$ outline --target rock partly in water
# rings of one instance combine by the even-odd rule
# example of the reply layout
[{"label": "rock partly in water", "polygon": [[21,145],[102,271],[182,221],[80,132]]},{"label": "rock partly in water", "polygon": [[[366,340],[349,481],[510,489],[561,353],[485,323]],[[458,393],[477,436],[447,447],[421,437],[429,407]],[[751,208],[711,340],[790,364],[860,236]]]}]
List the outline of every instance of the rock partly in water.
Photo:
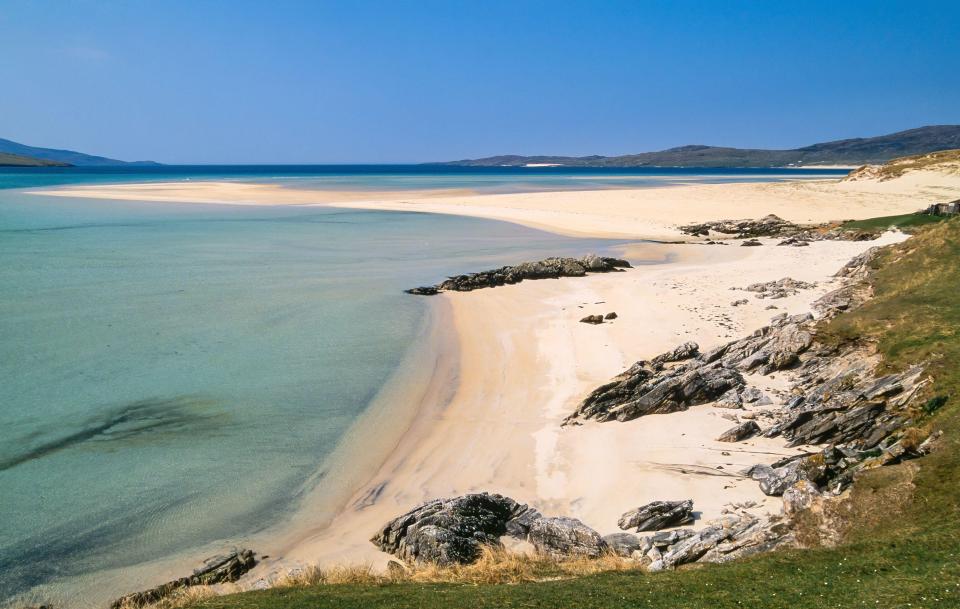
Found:
[{"label": "rock partly in water", "polygon": [[164,598],[181,589],[193,586],[208,585],[237,581],[241,576],[252,569],[257,563],[254,552],[242,549],[223,556],[218,556],[207,560],[204,565],[190,576],[171,581],[151,589],[126,595],[111,603],[111,609],[127,609],[133,607],[141,607],[156,603]]},{"label": "rock partly in water", "polygon": [[655,501],[624,513],[618,521],[618,526],[624,530],[634,529],[638,532],[657,530],[687,524],[693,522],[693,500],[684,500],[682,501]]},{"label": "rock partly in water", "polygon": [[580,277],[590,273],[603,273],[617,271],[632,267],[628,261],[616,258],[588,255],[581,258],[561,258],[555,257],[533,262],[526,262],[513,266],[506,266],[496,269],[476,273],[453,276],[435,286],[425,286],[406,290],[409,294],[426,295],[434,295],[442,291],[467,291],[518,283],[525,280],[552,279],[563,277]]}]

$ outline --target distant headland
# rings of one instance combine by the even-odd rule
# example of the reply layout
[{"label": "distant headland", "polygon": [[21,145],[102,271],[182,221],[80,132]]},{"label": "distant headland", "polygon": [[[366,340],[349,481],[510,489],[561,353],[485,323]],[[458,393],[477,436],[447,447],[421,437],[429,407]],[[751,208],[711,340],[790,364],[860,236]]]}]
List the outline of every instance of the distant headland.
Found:
[{"label": "distant headland", "polygon": [[579,157],[503,155],[438,163],[438,165],[467,166],[488,166],[537,167],[551,166],[574,167],[699,167],[709,168],[786,167],[837,165],[851,166],[885,162],[894,158],[960,148],[960,125],[926,126],[875,137],[847,139],[815,144],[801,148],[785,150],[746,149],[700,145],[688,145],[660,151],[618,156],[603,156],[595,155]]},{"label": "distant headland", "polygon": [[155,166],[160,164],[153,161],[136,161],[130,162],[99,156],[92,155],[70,150],[35,147],[0,138],[0,166],[33,167],[106,166],[121,166],[140,165]]}]

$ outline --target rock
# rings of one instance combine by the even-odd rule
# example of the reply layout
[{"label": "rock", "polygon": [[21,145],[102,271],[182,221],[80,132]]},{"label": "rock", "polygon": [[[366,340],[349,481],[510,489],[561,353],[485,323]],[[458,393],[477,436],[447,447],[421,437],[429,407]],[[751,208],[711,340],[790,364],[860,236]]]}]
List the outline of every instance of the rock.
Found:
[{"label": "rock", "polygon": [[555,518],[544,517],[533,522],[530,528],[528,538],[538,552],[555,557],[598,557],[608,549],[608,545],[597,532],[576,519],[563,517]]},{"label": "rock", "polygon": [[604,321],[604,317],[601,315],[589,315],[579,320],[581,323],[594,324],[602,324]]},{"label": "rock", "polygon": [[406,293],[416,295],[435,295],[439,293],[438,287],[430,286],[422,286],[420,287],[412,288],[405,291]]},{"label": "rock", "polygon": [[738,425],[723,432],[716,440],[720,442],[738,442],[750,438],[760,432],[759,426],[753,421],[749,420]]},{"label": "rock", "polygon": [[811,289],[816,287],[816,283],[805,282],[786,277],[775,281],[756,283],[748,285],[744,290],[756,293],[756,298],[761,299],[778,299],[799,293],[799,291]]},{"label": "rock", "polygon": [[740,238],[778,235],[786,231],[799,230],[798,226],[771,214],[759,220],[725,220],[695,224],[680,227],[681,232],[695,236],[707,236],[711,231]]},{"label": "rock", "polygon": [[566,419],[567,424],[579,417],[604,421],[613,420],[626,421],[648,414],[668,413],[686,409],[690,406],[711,402],[731,389],[744,384],[742,376],[735,371],[716,365],[703,364],[699,359],[691,359],[675,367],[656,369],[646,362],[639,362],[610,382],[593,391],[582,403],[576,412]]},{"label": "rock", "polygon": [[695,357],[699,354],[699,345],[691,341],[682,344],[678,346],[671,351],[661,354],[653,358],[650,362],[651,366],[657,367],[663,364],[686,360]]},{"label": "rock", "polygon": [[762,246],[763,244],[759,240],[755,239],[751,239],[741,242],[741,246]]},{"label": "rock", "polygon": [[693,522],[693,501],[688,499],[683,501],[655,501],[624,513],[618,521],[618,525],[622,530],[634,529],[638,532],[643,531],[657,530],[670,527],[677,526]]},{"label": "rock", "polygon": [[244,574],[252,569],[257,563],[254,552],[244,549],[240,549],[226,555],[214,557],[205,561],[204,566],[197,570],[190,576],[171,581],[151,589],[126,595],[114,601],[110,605],[111,609],[127,609],[131,607],[141,607],[156,603],[178,590],[192,586],[217,584],[236,581]]},{"label": "rock", "polygon": [[618,316],[616,312],[608,312],[604,317],[605,320],[610,320],[617,319]]},{"label": "rock", "polygon": [[387,570],[389,575],[395,578],[401,578],[407,576],[411,570],[406,565],[396,560],[390,559],[387,564]]},{"label": "rock", "polygon": [[796,247],[809,246],[809,242],[803,239],[796,237],[790,237],[782,241],[777,244],[779,246],[792,246]]},{"label": "rock", "polygon": [[443,565],[474,562],[479,556],[483,545],[500,545],[499,537],[509,533],[521,536],[539,516],[536,511],[509,498],[497,494],[479,493],[448,499],[437,499],[421,505],[386,524],[371,540],[380,549],[409,562],[433,562]]},{"label": "rock", "polygon": [[433,295],[441,291],[468,291],[517,283],[526,280],[584,276],[588,273],[601,273],[619,271],[625,268],[632,268],[629,262],[621,259],[588,255],[579,259],[571,258],[549,258],[534,262],[526,262],[513,266],[507,266],[483,272],[454,276],[435,286],[426,286],[407,290],[408,294]]},{"label": "rock", "polygon": [[723,394],[714,404],[714,406],[720,408],[739,409],[743,409],[743,398],[738,388],[734,388]]},{"label": "rock", "polygon": [[826,473],[825,464],[822,457],[815,455],[795,457],[783,464],[777,463],[772,466],[761,464],[753,466],[744,471],[743,474],[759,482],[761,491],[768,496],[781,496],[788,488],[801,480],[806,480],[816,483],[822,481]]},{"label": "rock", "polygon": [[784,491],[782,497],[784,513],[789,516],[806,509],[810,508],[817,500],[821,498],[821,494],[816,485],[807,480],[799,480]]},{"label": "rock", "polygon": [[736,307],[744,305],[749,303],[749,299],[737,299],[739,300],[732,301],[730,304],[731,306]]},{"label": "rock", "polygon": [[612,551],[620,556],[627,557],[631,557],[635,551],[641,550],[643,546],[639,537],[631,533],[615,533],[604,536],[603,540]]}]

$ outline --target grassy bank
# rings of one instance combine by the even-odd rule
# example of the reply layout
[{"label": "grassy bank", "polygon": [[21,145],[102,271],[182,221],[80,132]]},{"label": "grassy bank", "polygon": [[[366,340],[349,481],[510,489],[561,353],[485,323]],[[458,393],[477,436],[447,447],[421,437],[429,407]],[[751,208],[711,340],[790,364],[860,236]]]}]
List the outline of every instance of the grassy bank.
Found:
[{"label": "grassy bank", "polygon": [[[866,341],[876,344],[891,370],[924,361],[933,380],[917,411],[917,426],[924,431],[943,430],[938,449],[924,459],[864,472],[841,511],[849,526],[839,547],[780,552],[723,565],[697,565],[674,572],[648,575],[633,569],[574,576],[575,568],[565,572],[555,565],[486,566],[488,576],[460,577],[460,583],[434,583],[418,581],[389,581],[360,573],[355,579],[319,573],[292,586],[197,600],[190,607],[234,609],[356,608],[522,608],[537,607],[697,609],[756,608],[950,608],[960,606],[960,339],[960,218],[920,228],[915,237],[886,251],[876,263],[875,298],[858,310],[838,318],[820,330],[823,341]],[[514,580],[551,578],[504,585],[490,570],[516,569]]]},{"label": "grassy bank", "polygon": [[841,227],[845,229],[869,231],[882,231],[896,227],[904,230],[913,229],[931,224],[935,224],[945,220],[945,216],[936,216],[917,212],[909,214],[879,217],[846,222]]}]

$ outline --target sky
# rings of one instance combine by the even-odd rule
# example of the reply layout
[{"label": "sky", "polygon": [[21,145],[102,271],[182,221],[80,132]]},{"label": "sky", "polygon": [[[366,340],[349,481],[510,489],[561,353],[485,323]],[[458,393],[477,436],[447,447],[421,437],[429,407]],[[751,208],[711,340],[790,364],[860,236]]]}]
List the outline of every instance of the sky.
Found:
[{"label": "sky", "polygon": [[960,1],[662,1],[350,1],[0,0],[0,137],[32,145],[72,149],[128,160],[148,159],[168,163],[387,163],[461,159],[501,154],[616,155],[694,144],[787,149],[826,140],[877,135],[928,124],[960,124]]}]

